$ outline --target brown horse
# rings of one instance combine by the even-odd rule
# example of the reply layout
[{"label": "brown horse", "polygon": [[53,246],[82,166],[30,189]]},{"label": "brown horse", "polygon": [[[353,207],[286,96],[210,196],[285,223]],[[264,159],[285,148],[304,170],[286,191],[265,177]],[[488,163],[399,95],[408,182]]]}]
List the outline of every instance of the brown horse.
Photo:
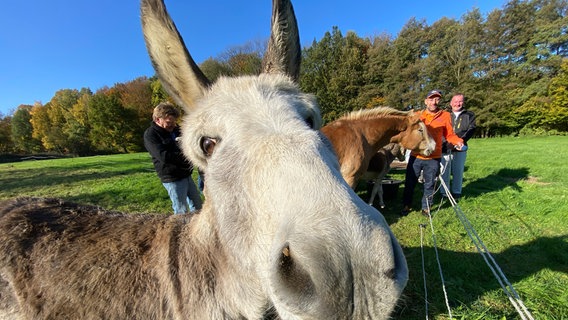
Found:
[{"label": "brown horse", "polygon": [[413,111],[402,111],[387,107],[378,107],[373,109],[355,111],[347,114],[321,128],[322,133],[329,139],[337,155],[341,168],[341,174],[348,184],[354,189],[362,175],[366,172],[371,158],[376,154],[378,150],[390,143],[400,143],[405,149],[419,152],[426,156],[431,154],[435,148],[435,141],[429,134],[424,124],[420,119],[420,114]]}]

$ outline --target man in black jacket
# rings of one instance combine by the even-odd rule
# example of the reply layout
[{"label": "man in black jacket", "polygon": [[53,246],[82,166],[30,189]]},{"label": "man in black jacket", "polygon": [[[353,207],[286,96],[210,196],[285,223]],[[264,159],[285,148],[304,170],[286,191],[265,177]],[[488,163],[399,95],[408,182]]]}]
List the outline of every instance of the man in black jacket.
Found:
[{"label": "man in black jacket", "polygon": [[182,153],[177,142],[180,136],[180,129],[176,122],[180,115],[179,110],[169,103],[161,103],[153,110],[153,121],[151,125],[144,133],[144,143],[145,147],[150,154],[157,174],[168,193],[172,203],[172,207],[175,214],[181,214],[201,209],[202,203],[199,192],[191,176],[193,165]]},{"label": "man in black jacket", "polygon": [[[449,189],[452,195],[456,200],[460,198],[462,194],[462,188],[464,168],[467,155],[467,148],[464,150],[458,150],[448,142],[444,142],[443,147],[443,155],[441,163],[443,170],[442,177],[446,185]],[[451,119],[454,132],[462,139],[467,147],[467,141],[473,136],[476,127],[475,122],[475,116],[473,112],[465,109],[464,104],[464,95],[460,93],[453,95],[450,103],[451,109]],[[442,187],[441,192],[442,196],[446,196],[446,192]],[[450,185],[450,173],[452,177],[452,181]]]}]

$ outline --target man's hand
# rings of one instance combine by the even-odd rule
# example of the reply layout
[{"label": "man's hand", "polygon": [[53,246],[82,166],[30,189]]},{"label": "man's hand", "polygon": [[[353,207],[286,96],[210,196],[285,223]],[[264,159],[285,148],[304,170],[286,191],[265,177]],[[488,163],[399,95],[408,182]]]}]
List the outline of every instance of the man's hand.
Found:
[{"label": "man's hand", "polygon": [[468,148],[462,143],[455,145],[455,149],[460,151],[464,151]]}]

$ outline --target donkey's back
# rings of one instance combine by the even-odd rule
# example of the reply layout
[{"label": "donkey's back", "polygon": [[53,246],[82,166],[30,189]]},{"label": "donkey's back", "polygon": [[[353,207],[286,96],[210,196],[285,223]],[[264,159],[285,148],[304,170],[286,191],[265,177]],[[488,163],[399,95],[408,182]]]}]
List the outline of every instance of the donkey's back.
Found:
[{"label": "donkey's back", "polygon": [[[169,266],[179,261],[178,238],[190,216],[180,215],[174,216],[123,214],[103,210],[99,207],[75,204],[53,199],[20,198],[0,203],[0,319],[38,318],[45,319],[79,319],[95,315],[104,318],[124,319],[135,310],[139,317],[162,319],[172,317],[172,303],[180,298],[171,282],[176,276],[169,273]],[[129,297],[126,305],[124,297]]]}]

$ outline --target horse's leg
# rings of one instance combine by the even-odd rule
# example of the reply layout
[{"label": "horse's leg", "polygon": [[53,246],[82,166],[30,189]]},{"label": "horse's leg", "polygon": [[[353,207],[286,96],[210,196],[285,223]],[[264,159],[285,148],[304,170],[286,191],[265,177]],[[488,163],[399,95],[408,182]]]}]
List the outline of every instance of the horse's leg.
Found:
[{"label": "horse's leg", "polygon": [[378,191],[378,187],[382,182],[380,177],[378,177],[374,180],[374,184],[372,189],[371,194],[368,201],[369,205],[373,206],[374,200],[375,197]]},{"label": "horse's leg", "polygon": [[377,188],[377,192],[379,197],[379,205],[381,209],[385,208],[385,205],[383,195],[383,191],[382,182],[386,174],[386,170],[383,170],[377,179],[378,183],[374,186]]}]

